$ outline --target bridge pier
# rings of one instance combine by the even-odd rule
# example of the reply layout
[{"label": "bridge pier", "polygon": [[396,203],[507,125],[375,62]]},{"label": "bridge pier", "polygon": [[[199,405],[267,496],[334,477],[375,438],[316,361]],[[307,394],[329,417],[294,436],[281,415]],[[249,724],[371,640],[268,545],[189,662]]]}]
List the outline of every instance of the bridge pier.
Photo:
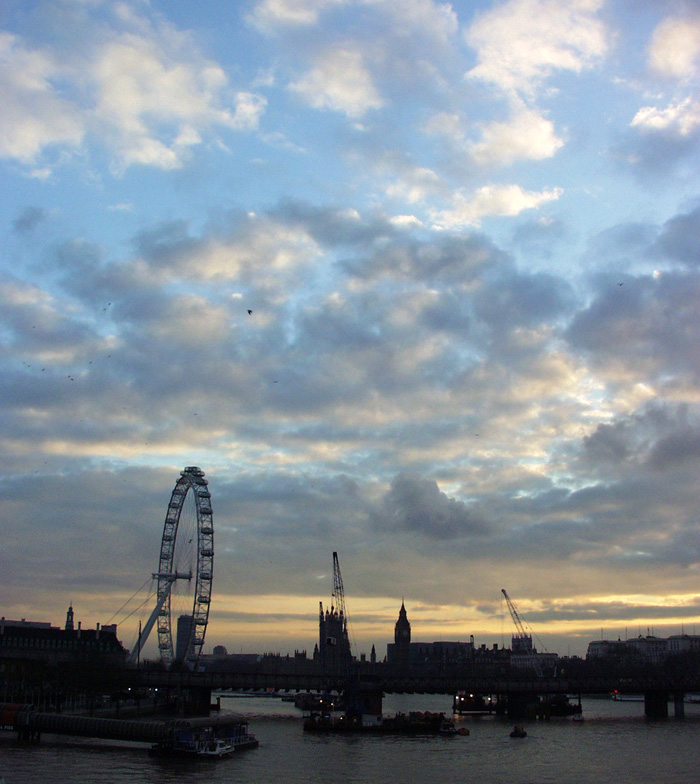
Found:
[{"label": "bridge pier", "polygon": [[[517,719],[532,718],[535,714],[535,710],[533,702],[533,695],[526,693],[512,693],[505,694],[504,709],[501,714],[505,713],[509,718]],[[499,697],[499,706],[502,703]]]},{"label": "bridge pier", "polygon": [[373,684],[360,684],[358,695],[358,707],[363,715],[373,716],[378,722],[382,715],[383,691],[379,689]]},{"label": "bridge pier", "polygon": [[674,692],[674,716],[677,718],[685,718],[685,704],[684,699],[685,695],[681,692]]},{"label": "bridge pier", "polygon": [[668,693],[664,691],[650,691],[644,693],[644,713],[647,718],[668,718]]},{"label": "bridge pier", "polygon": [[186,715],[201,716],[208,716],[210,711],[212,695],[210,687],[190,687],[184,691],[184,711]]}]

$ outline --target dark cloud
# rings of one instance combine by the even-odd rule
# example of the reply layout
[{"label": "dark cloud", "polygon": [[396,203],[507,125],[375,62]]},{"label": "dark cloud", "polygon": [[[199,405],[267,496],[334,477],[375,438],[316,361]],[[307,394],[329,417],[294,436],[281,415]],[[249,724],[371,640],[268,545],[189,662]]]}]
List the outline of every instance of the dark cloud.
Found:
[{"label": "dark cloud", "polygon": [[47,213],[41,208],[34,206],[26,206],[18,216],[13,220],[13,231],[18,234],[29,234],[42,222],[47,218]]},{"label": "dark cloud", "polygon": [[489,528],[482,516],[463,502],[449,497],[440,490],[436,482],[403,472],[395,477],[383,501],[379,526],[387,530],[416,532],[426,537],[448,540],[487,534]]},{"label": "dark cloud", "polygon": [[463,338],[468,335],[473,320],[471,302],[470,298],[453,290],[441,293],[423,306],[422,310],[416,313],[416,319],[431,331],[450,333]]},{"label": "dark cloud", "polygon": [[646,129],[640,132],[629,130],[621,136],[610,148],[610,157],[621,167],[643,178],[666,179],[672,173],[680,180],[689,178],[689,174],[696,166],[699,148],[700,131],[697,127],[687,134],[679,133],[677,128],[670,126],[666,128]]},{"label": "dark cloud", "polygon": [[599,465],[607,463],[621,463],[630,456],[630,447],[628,443],[628,436],[629,424],[625,422],[619,422],[613,425],[602,424],[597,426],[596,430],[590,435],[584,437],[584,452],[588,460],[595,465]]},{"label": "dark cloud", "polygon": [[[620,602],[592,602],[579,599],[576,603],[556,602],[543,602],[541,607],[529,608],[527,614],[527,622],[537,627],[552,621],[589,622],[602,623],[632,621],[640,618],[658,618],[659,621],[681,617],[691,618],[697,615],[700,608],[700,596],[696,600],[680,606],[675,604],[663,606],[640,603],[628,604]],[[636,627],[629,629],[630,637],[640,633]],[[647,634],[647,629],[643,628],[643,633]]]},{"label": "dark cloud", "polygon": [[649,455],[648,462],[651,467],[657,470],[666,470],[671,469],[680,464],[688,462],[700,463],[700,427],[696,426],[695,430],[675,432],[660,439],[654,446]]},{"label": "dark cloud", "polygon": [[574,302],[573,292],[569,284],[561,278],[545,273],[528,274],[508,269],[488,280],[475,296],[475,313],[495,331],[507,331],[520,327],[535,327],[549,322],[561,316],[570,309]]},{"label": "dark cloud", "polygon": [[281,202],[269,213],[271,217],[286,224],[300,226],[318,242],[327,248],[350,247],[370,247],[378,241],[394,237],[400,232],[383,216],[374,216],[368,219],[359,215],[356,211],[319,207],[298,201],[286,200]]},{"label": "dark cloud", "polygon": [[655,250],[664,257],[673,261],[677,261],[692,268],[698,268],[700,264],[700,206],[685,214],[678,215],[666,222],[656,244]]},{"label": "dark cloud", "polygon": [[647,466],[654,470],[665,470],[689,461],[696,461],[700,455],[700,410],[695,406],[691,407],[687,404],[673,405],[655,402],[626,417],[619,417],[614,423],[598,425],[595,431],[583,439],[583,456],[588,464],[602,467],[629,463],[638,466]]},{"label": "dark cloud", "polygon": [[576,314],[565,334],[573,349],[586,351],[595,364],[616,366],[646,379],[676,374],[695,379],[700,371],[700,347],[695,339],[700,323],[700,277],[692,273],[665,273],[658,277],[639,277],[623,281],[621,285],[612,278],[600,283],[600,290],[589,306]]},{"label": "dark cloud", "polygon": [[4,332],[6,345],[24,357],[24,366],[39,364],[46,365],[46,356],[69,356],[74,352],[82,351],[91,338],[91,332],[87,325],[78,319],[57,301],[42,290],[19,279],[8,276],[0,278],[0,324]]},{"label": "dark cloud", "polygon": [[389,276],[405,280],[422,281],[426,283],[465,285],[477,279],[487,269],[495,265],[505,263],[509,257],[482,234],[474,234],[461,237],[448,235],[443,238],[434,238],[429,242],[403,238],[382,247],[365,258],[343,262],[349,274],[368,280]]},{"label": "dark cloud", "polygon": [[[77,582],[96,590],[104,590],[106,585],[134,592],[156,566],[159,541],[170,486],[175,480],[163,471],[127,469],[121,471],[95,470],[81,460],[71,465],[62,460],[63,472],[22,475],[21,471],[3,481],[4,513],[14,521],[5,534],[5,553],[14,552],[13,558],[2,557],[2,570],[15,598],[41,584],[49,591],[61,590]],[[37,505],[30,507],[24,502],[29,493]],[[138,515],[132,514],[136,497],[140,498]]]},{"label": "dark cloud", "polygon": [[629,222],[616,225],[599,232],[590,239],[586,252],[586,263],[592,267],[596,267],[603,271],[600,275],[606,275],[613,279],[617,275],[615,282],[619,282],[619,276],[630,269],[637,269],[640,261],[645,261],[652,255],[651,249],[658,234],[658,228],[654,225],[638,222]]},{"label": "dark cloud", "polygon": [[133,239],[133,243],[138,253],[145,257],[156,267],[175,264],[184,257],[191,255],[198,246],[198,241],[189,235],[189,225],[187,221],[181,220],[174,220],[161,223],[153,228],[144,230],[137,234]]}]

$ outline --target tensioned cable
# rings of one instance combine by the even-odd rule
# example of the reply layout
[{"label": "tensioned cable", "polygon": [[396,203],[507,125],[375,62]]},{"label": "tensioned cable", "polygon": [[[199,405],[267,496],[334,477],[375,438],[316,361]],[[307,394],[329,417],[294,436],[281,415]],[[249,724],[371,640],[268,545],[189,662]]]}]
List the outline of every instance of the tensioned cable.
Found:
[{"label": "tensioned cable", "polygon": [[156,593],[154,590],[149,596],[130,613],[123,619],[122,623],[127,620],[147,603],[151,600]]},{"label": "tensioned cable", "polygon": [[154,578],[148,577],[144,582],[132,595],[113,615],[108,621],[107,624],[110,624],[113,619],[119,615],[122,611],[145,586],[145,585]]}]

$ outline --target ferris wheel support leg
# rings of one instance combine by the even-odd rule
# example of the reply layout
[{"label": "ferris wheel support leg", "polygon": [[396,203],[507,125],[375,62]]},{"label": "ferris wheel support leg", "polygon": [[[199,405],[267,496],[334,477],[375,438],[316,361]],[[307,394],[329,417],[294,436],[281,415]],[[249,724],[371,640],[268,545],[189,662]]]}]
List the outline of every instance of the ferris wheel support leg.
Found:
[{"label": "ferris wheel support leg", "polygon": [[136,663],[141,651],[145,645],[149,635],[166,600],[170,594],[174,580],[167,583],[167,587],[159,598],[157,603],[140,635],[136,645],[127,658],[127,665],[132,666]]}]

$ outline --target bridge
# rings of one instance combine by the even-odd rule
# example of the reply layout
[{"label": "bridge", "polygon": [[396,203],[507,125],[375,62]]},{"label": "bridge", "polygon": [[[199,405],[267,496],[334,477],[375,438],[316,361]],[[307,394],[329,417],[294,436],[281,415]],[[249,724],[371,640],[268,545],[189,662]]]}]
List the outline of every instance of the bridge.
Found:
[{"label": "bridge", "polygon": [[260,663],[241,665],[223,672],[176,672],[152,669],[123,671],[122,683],[133,688],[155,688],[170,693],[184,692],[196,696],[193,702],[203,708],[210,704],[212,691],[257,692],[345,692],[351,687],[361,694],[379,696],[390,693],[443,694],[453,695],[461,690],[476,694],[496,696],[514,709],[537,696],[611,694],[644,695],[645,713],[650,718],[668,717],[668,702],[673,699],[675,716],[684,716],[684,698],[686,694],[700,692],[700,675],[637,674],[632,676],[608,675],[565,677],[542,677],[526,676],[516,671],[498,675],[476,675],[461,667],[453,667],[437,673],[415,671],[402,673],[393,671],[383,664],[356,663],[351,671],[328,672],[310,662],[303,668],[292,660],[280,659],[272,666]]}]

